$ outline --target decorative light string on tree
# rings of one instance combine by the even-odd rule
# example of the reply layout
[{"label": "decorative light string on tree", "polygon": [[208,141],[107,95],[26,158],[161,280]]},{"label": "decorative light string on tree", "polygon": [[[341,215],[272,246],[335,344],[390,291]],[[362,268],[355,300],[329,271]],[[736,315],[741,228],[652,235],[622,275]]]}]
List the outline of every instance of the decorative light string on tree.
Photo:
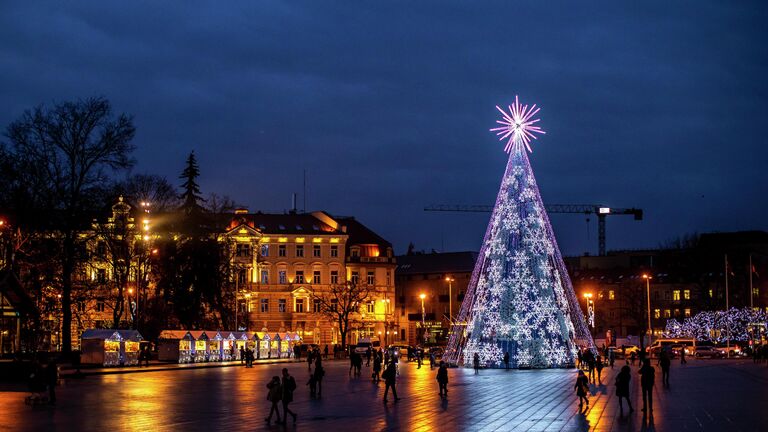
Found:
[{"label": "decorative light string on tree", "polygon": [[538,124],[539,119],[534,117],[540,110],[535,106],[522,105],[516,96],[514,103],[508,106],[508,112],[497,106],[503,117],[496,122],[502,126],[490,129],[507,142],[504,150],[510,155],[493,211],[457,322],[452,331],[446,356],[449,363],[471,365],[473,356],[477,353],[482,363],[489,368],[501,366],[504,353],[509,352],[512,367],[565,367],[573,364],[579,344],[592,348],[594,344],[579,308],[577,299],[566,270],[538,189],[526,151],[531,152],[530,142],[545,133]]},{"label": "decorative light string on tree", "polygon": [[733,341],[745,341],[750,339],[750,326],[762,326],[763,332],[768,322],[768,316],[764,311],[747,308],[740,309],[732,308],[727,311],[704,311],[685,319],[681,323],[674,319],[668,319],[663,337],[674,338],[694,338],[698,340],[706,340],[718,343],[724,343],[729,339]]}]

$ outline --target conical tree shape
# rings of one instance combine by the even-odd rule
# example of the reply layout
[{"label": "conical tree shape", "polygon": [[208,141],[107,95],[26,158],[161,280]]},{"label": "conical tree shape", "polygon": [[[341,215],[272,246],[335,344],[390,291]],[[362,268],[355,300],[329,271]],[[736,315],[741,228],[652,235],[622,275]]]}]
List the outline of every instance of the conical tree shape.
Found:
[{"label": "conical tree shape", "polygon": [[573,365],[579,344],[592,347],[593,343],[566,270],[536,183],[524,145],[518,145],[512,149],[496,202],[465,298],[448,346],[447,357],[450,363],[472,366],[475,352],[484,367],[502,367],[505,352],[510,353],[510,367],[529,367],[538,368],[565,367]]}]

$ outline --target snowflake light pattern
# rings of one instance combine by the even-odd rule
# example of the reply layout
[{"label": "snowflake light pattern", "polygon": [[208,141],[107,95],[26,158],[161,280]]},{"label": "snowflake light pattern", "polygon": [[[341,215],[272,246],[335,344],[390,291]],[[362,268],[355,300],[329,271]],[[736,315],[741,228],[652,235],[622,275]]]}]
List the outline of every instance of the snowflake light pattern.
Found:
[{"label": "snowflake light pattern", "polygon": [[504,111],[504,121],[499,121],[504,127],[494,129],[503,139],[510,138],[506,149],[510,154],[497,199],[457,321],[452,330],[445,358],[449,363],[470,366],[475,352],[486,367],[502,367],[504,353],[509,353],[512,367],[550,368],[573,365],[579,345],[594,348],[594,344],[585,322],[558,247],[535,180],[526,150],[530,151],[529,143],[536,133],[543,133],[532,117],[538,112],[538,108],[521,105],[517,97],[508,114]]},{"label": "snowflake light pattern", "polygon": [[539,112],[540,108],[537,108],[535,104],[529,108],[528,105],[521,105],[517,96],[515,96],[515,102],[508,106],[509,112],[504,111],[501,107],[496,106],[497,110],[502,114],[502,119],[495,122],[503,126],[490,129],[490,131],[497,132],[500,141],[509,139],[505,147],[505,151],[509,153],[523,146],[530,152],[532,152],[530,145],[531,139],[537,139],[536,134],[546,134],[541,128],[535,124],[541,120],[532,118]]}]

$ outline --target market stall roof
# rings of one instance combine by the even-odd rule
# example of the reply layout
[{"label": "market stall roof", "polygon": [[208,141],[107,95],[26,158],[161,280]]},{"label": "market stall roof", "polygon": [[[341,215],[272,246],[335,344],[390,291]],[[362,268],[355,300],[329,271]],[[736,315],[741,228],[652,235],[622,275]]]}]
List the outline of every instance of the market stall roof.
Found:
[{"label": "market stall roof", "polygon": [[83,332],[80,339],[119,340],[124,340],[139,341],[143,339],[140,333],[136,330],[125,330],[103,329],[88,329]]},{"label": "market stall roof", "polygon": [[215,340],[219,341],[224,339],[224,338],[223,334],[219,331],[206,331],[207,336],[208,334],[209,340]]},{"label": "market stall roof", "polygon": [[208,340],[209,338],[205,331],[197,330],[196,330],[189,331],[192,337],[196,340]]},{"label": "market stall roof", "polygon": [[232,336],[233,334],[235,338],[239,340],[248,340],[249,338],[249,337],[248,333],[244,332],[232,332]]},{"label": "market stall roof", "polygon": [[194,340],[193,336],[189,332],[185,330],[162,330],[159,336],[159,339],[165,339],[190,340]]}]

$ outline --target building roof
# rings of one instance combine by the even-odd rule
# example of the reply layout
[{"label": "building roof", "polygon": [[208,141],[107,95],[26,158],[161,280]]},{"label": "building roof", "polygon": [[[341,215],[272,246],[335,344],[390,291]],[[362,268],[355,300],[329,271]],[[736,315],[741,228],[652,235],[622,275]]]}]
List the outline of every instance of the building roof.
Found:
[{"label": "building roof", "polygon": [[435,253],[403,255],[397,257],[398,266],[396,270],[398,275],[419,274],[430,274],[471,273],[474,269],[475,264],[478,254],[477,252],[467,251],[463,252]]},{"label": "building roof", "polygon": [[353,217],[336,217],[335,220],[339,222],[342,226],[346,227],[346,232],[349,236],[347,243],[347,245],[351,245],[356,244],[360,245],[369,244],[375,244],[384,249],[392,247],[391,243],[386,240],[358,221]]},{"label": "building roof", "polygon": [[126,340],[139,341],[143,339],[141,335],[137,330],[93,329],[84,330],[81,336],[81,339],[90,339],[113,340]]}]

